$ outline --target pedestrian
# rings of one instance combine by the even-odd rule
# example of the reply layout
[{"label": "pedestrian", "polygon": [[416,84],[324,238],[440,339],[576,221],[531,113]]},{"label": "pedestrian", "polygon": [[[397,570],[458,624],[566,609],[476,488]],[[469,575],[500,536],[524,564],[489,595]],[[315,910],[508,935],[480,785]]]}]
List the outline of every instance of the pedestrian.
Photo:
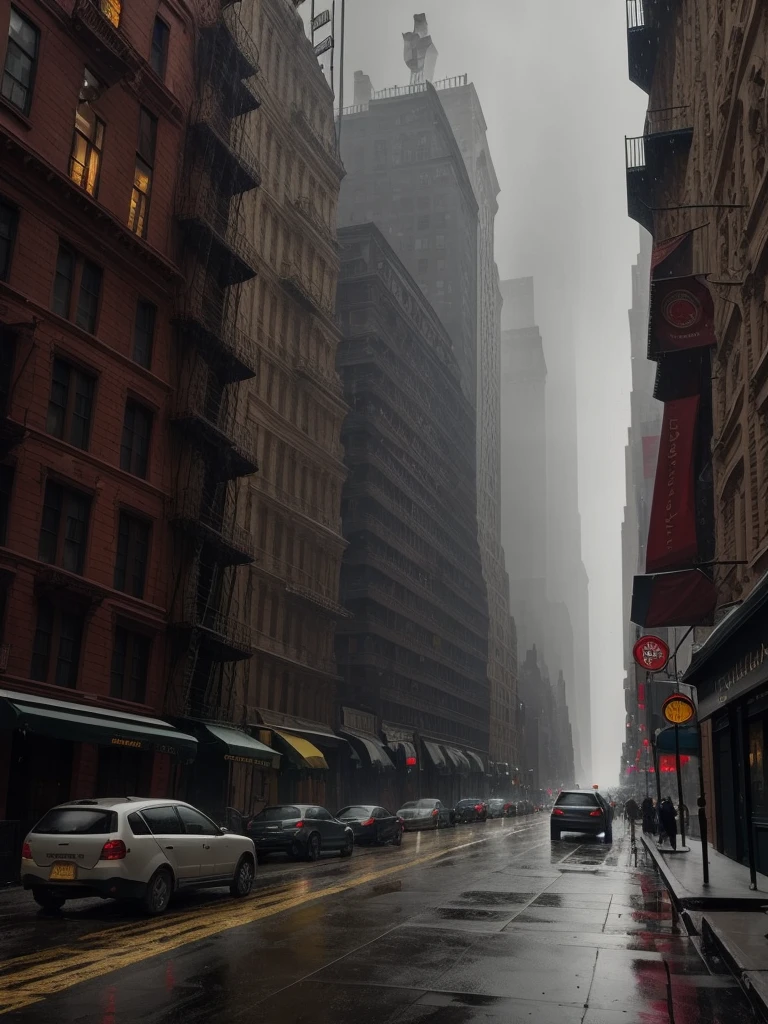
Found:
[{"label": "pedestrian", "polygon": [[653,799],[648,795],[643,801],[641,810],[642,814],[642,829],[645,834],[656,834],[656,816]]},{"label": "pedestrian", "polygon": [[625,816],[630,822],[636,820],[639,816],[639,808],[634,798],[630,798],[626,803],[625,808]]},{"label": "pedestrian", "polygon": [[[676,850],[677,823],[676,821],[677,813],[670,799],[667,797],[662,800],[659,809],[659,820],[664,832],[669,839],[672,850]],[[660,845],[663,840],[660,839]]]}]

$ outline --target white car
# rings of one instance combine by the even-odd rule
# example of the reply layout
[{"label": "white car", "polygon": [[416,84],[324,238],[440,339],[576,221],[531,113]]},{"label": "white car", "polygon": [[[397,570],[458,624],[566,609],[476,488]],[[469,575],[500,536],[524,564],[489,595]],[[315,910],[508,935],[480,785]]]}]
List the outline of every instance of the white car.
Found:
[{"label": "white car", "polygon": [[30,889],[36,902],[45,910],[59,910],[68,899],[98,896],[107,899],[139,901],[149,915],[165,912],[174,891],[227,886],[233,896],[246,897],[252,889],[256,860],[252,839],[223,829],[194,807],[178,800],[131,798],[79,799],[52,808],[33,828],[22,845],[21,880],[25,889]]}]

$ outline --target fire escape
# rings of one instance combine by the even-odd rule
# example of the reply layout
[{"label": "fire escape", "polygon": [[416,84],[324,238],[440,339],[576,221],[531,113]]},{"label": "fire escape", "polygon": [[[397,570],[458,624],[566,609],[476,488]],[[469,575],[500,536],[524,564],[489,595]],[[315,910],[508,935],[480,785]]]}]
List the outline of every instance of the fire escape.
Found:
[{"label": "fire escape", "polygon": [[262,182],[258,164],[247,142],[247,116],[261,104],[249,80],[258,72],[258,53],[235,8],[224,0],[214,22],[203,28],[198,51],[197,97],[189,121],[184,174],[176,205],[186,283],[176,315],[178,389],[172,419],[178,442],[175,493],[169,517],[175,531],[175,599],[172,612],[177,642],[175,714],[201,719],[232,720],[235,664],[252,656],[255,642],[238,602],[237,567],[251,563],[255,553],[251,535],[236,523],[238,480],[257,471],[256,437],[238,403],[238,383],[255,376],[254,344],[238,324],[239,285],[256,275],[259,257],[242,232],[241,197]]}]

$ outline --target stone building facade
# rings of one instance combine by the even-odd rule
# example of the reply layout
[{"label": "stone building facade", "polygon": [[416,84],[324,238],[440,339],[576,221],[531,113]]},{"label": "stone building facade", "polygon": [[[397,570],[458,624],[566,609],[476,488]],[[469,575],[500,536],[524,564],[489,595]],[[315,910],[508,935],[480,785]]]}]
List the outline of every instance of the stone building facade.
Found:
[{"label": "stone building facade", "polygon": [[[436,796],[451,804],[460,797],[484,791],[489,749],[488,623],[475,511],[475,421],[449,337],[422,292],[379,229],[371,224],[341,228],[342,264],[338,306],[343,334],[338,363],[349,409],[343,436],[349,474],[343,496],[344,535],[348,543],[342,566],[342,596],[351,618],[338,625],[337,648],[345,705],[372,716],[392,752],[396,768],[376,782],[393,805],[422,796]],[[349,793],[350,800],[362,800],[364,792]]]}]

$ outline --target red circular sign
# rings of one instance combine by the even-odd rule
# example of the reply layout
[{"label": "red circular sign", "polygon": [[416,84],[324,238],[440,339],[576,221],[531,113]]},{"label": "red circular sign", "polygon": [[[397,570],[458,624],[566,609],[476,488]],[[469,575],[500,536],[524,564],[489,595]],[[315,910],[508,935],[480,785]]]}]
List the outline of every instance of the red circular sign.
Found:
[{"label": "red circular sign", "polygon": [[670,653],[668,645],[661,638],[651,635],[639,637],[633,648],[633,658],[639,666],[650,672],[659,672],[667,665]]},{"label": "red circular sign", "polygon": [[684,330],[692,327],[701,319],[702,310],[699,301],[689,290],[678,289],[666,296],[662,308],[662,314],[665,320],[674,328],[678,330]]}]

